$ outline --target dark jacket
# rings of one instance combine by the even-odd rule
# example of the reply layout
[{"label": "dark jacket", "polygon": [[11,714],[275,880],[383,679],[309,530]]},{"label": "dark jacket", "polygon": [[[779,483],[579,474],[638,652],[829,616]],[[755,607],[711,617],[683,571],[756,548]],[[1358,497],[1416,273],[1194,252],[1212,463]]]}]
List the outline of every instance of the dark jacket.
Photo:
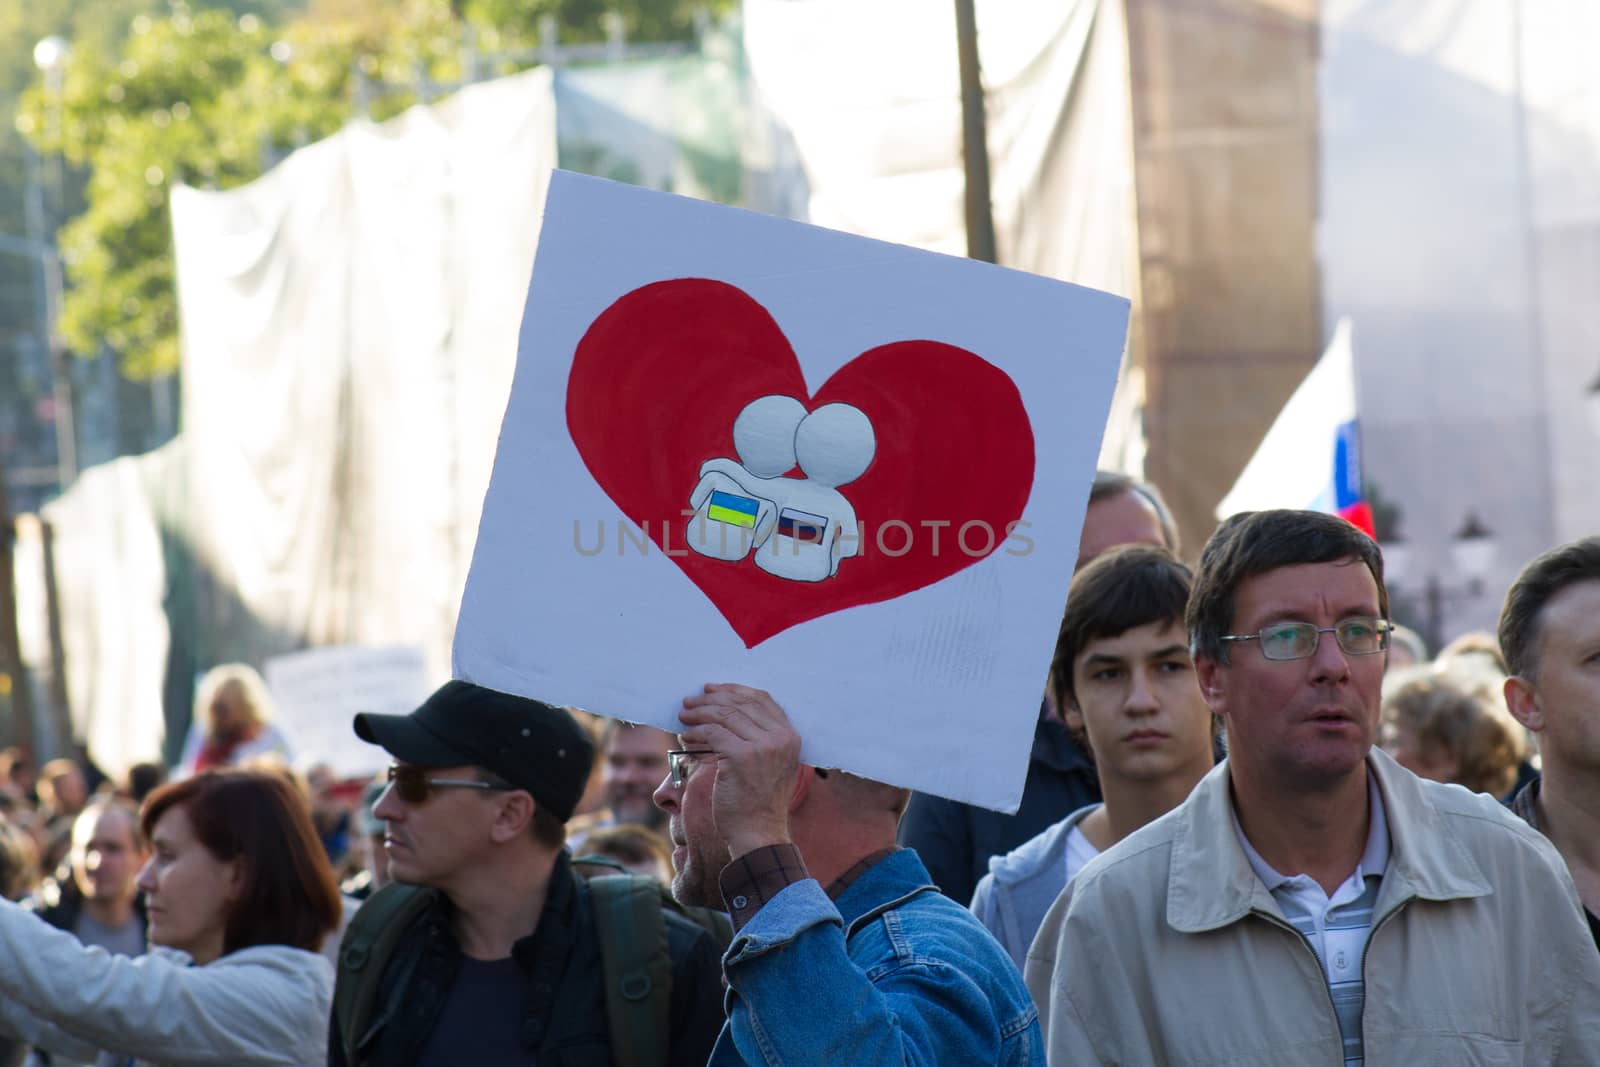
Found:
[{"label": "dark jacket", "polygon": [[970,805],[919,793],[914,794],[899,830],[899,843],[916,850],[940,891],[964,906],[968,904],[991,856],[1005,854],[1046,829],[1070,813],[1102,799],[1098,779],[1092,762],[1061,722],[1040,712],[1021,805],[1015,815],[1006,815]]},{"label": "dark jacket", "polygon": [[[528,996],[519,1025],[523,1044],[539,1067],[598,1067],[611,1064],[601,952],[587,884],[574,876],[564,853],[553,870],[544,909],[535,932],[515,943],[512,954],[528,975]],[[440,1017],[462,953],[451,931],[449,900],[442,895],[399,942],[386,967],[371,1037],[362,1052],[362,1067],[399,1067],[413,1063]],[[673,1067],[703,1067],[723,1022],[720,958],[712,938],[691,920],[664,909],[672,969],[671,1025]],[[329,1066],[348,1067],[337,1017],[329,1027]]]},{"label": "dark jacket", "polygon": [[[1509,804],[1510,810],[1530,825],[1534,829],[1544,833],[1539,821],[1537,802],[1540,784],[1539,777],[1534,777],[1516,791]],[[1600,917],[1585,907],[1585,913],[1591,933],[1597,946],[1600,947]]]}]

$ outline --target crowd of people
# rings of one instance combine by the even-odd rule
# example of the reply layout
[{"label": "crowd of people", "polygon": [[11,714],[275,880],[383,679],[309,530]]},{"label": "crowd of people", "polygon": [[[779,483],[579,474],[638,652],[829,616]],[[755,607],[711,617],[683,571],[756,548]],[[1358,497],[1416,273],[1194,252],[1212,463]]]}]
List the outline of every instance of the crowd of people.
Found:
[{"label": "crowd of people", "polygon": [[1006,816],[800,761],[801,739],[775,693],[719,681],[684,696],[677,735],[452,680],[407,715],[358,714],[351,728],[390,762],[375,782],[343,782],[322,766],[295,773],[258,676],[241,664],[217,668],[201,685],[197,738],[170,783],[155,765],[103,782],[88,761],[56,760],[33,772],[26,752],[0,753],[0,1030],[10,1040],[0,1064],[618,1064],[1387,1064],[1391,1063],[1600,1065],[1600,536],[1579,540],[1531,560],[1506,595],[1497,634],[1470,635],[1435,654],[1391,619],[1379,547],[1345,520],[1312,512],[1257,511],[1222,522],[1189,567],[1160,494],[1143,482],[1105,473],[1096,479],[1039,713],[1020,811]]}]

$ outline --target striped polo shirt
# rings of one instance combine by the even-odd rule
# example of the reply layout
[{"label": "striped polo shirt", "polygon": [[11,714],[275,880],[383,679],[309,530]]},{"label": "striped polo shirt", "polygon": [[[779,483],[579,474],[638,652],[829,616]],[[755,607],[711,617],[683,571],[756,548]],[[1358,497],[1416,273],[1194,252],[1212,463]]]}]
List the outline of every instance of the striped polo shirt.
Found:
[{"label": "striped polo shirt", "polygon": [[1285,876],[1272,868],[1249,843],[1234,813],[1233,826],[1239,842],[1253,870],[1272,895],[1288,922],[1308,940],[1322,965],[1343,1039],[1345,1067],[1360,1067],[1363,1061],[1361,1018],[1364,1001],[1363,960],[1381,880],[1389,858],[1390,844],[1386,815],[1370,768],[1367,775],[1371,818],[1364,852],[1355,871],[1330,896],[1308,875]]}]

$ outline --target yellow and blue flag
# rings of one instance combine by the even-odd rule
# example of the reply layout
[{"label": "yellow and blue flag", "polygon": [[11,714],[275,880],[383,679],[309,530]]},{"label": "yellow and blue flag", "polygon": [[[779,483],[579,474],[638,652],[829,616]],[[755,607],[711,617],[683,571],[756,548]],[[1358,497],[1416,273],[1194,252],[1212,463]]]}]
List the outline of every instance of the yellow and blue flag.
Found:
[{"label": "yellow and blue flag", "polygon": [[758,502],[752,498],[716,491],[712,491],[707,513],[709,518],[745,528],[755,528],[759,507]]}]

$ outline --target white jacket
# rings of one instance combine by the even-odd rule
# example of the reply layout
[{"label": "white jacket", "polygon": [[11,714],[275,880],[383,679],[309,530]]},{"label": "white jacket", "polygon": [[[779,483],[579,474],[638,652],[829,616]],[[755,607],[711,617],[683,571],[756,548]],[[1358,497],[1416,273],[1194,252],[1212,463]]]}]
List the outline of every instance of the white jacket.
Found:
[{"label": "white jacket", "polygon": [[98,947],[87,946],[9,901],[0,900],[0,1028],[27,1042],[63,1056],[113,1067],[125,1067],[129,1055],[152,1067],[307,1067],[325,1064],[334,978],[332,966],[319,954],[279,945],[244,948],[204,966],[193,966],[186,953],[159,947],[140,957],[115,956]]}]

